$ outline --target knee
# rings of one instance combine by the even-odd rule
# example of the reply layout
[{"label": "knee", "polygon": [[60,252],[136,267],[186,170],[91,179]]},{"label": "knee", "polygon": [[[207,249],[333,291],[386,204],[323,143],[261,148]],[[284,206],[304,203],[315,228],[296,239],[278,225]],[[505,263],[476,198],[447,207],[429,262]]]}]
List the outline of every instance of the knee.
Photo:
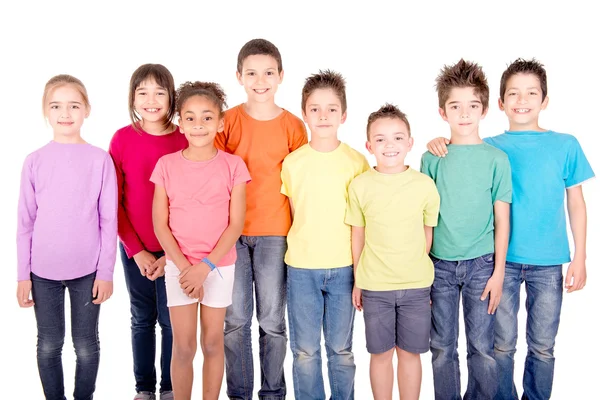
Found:
[{"label": "knee", "polygon": [[181,363],[192,363],[197,349],[197,345],[195,339],[194,340],[184,341],[174,341],[173,346],[172,359]]},{"label": "knee", "polygon": [[528,344],[528,353],[538,359],[543,360],[554,360],[554,340],[546,340],[532,341],[530,340]]},{"label": "knee", "polygon": [[201,340],[201,344],[202,352],[205,358],[209,358],[218,357],[224,355],[224,345],[223,334],[219,335],[210,335],[202,336]]},{"label": "knee", "polygon": [[97,334],[93,334],[85,337],[74,337],[73,340],[74,347],[77,359],[80,360],[91,359],[99,357],[100,348],[99,343],[99,339]]},{"label": "knee", "polygon": [[62,355],[62,350],[64,343],[64,337],[60,338],[49,338],[41,336],[38,336],[37,349],[37,358],[50,358]]},{"label": "knee", "polygon": [[393,358],[394,350],[393,348],[383,353],[373,354],[371,354],[371,363],[379,365],[387,364],[391,364]]}]

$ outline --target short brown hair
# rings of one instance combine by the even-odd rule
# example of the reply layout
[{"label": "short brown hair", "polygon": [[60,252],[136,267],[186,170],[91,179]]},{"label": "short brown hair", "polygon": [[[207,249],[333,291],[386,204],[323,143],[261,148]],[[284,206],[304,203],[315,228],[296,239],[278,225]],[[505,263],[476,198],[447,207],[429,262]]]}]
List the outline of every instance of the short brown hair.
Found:
[{"label": "short brown hair", "polygon": [[136,89],[145,81],[153,78],[157,85],[163,88],[167,91],[169,98],[169,108],[162,125],[166,129],[171,123],[175,115],[175,86],[173,76],[167,68],[160,64],[144,64],[137,68],[133,73],[130,80],[129,91],[129,113],[133,128],[138,130],[138,123],[141,120],[134,107]]},{"label": "short brown hair", "polygon": [[547,95],[547,75],[543,64],[539,62],[534,58],[530,60],[524,60],[523,58],[519,58],[511,63],[503,73],[501,77],[500,88],[500,97],[503,102],[508,80],[513,76],[517,74],[530,74],[534,75],[539,79],[542,92],[542,101],[544,101]]},{"label": "short brown hair", "polygon": [[278,66],[278,73],[281,73],[283,69],[282,64],[282,58],[278,48],[274,44],[267,40],[263,39],[253,39],[246,43],[240,50],[238,54],[237,65],[237,69],[238,73],[242,74],[243,64],[247,57],[254,55],[265,55],[273,57],[276,61]]},{"label": "short brown hair", "polygon": [[405,113],[404,113],[396,106],[390,103],[386,103],[376,111],[371,113],[368,118],[367,127],[367,140],[370,140],[370,128],[373,123],[378,120],[386,118],[391,119],[398,119],[406,124],[408,130],[409,138],[411,135],[411,130],[409,122]]},{"label": "short brown hair", "polygon": [[302,91],[301,108],[303,113],[305,111],[306,103],[308,98],[315,90],[322,89],[331,89],[338,97],[341,103],[342,113],[345,113],[347,109],[346,88],[346,84],[345,80],[341,74],[328,69],[324,71],[319,70],[319,73],[312,75],[306,79]]},{"label": "short brown hair", "polygon": [[188,81],[180,85],[176,93],[176,112],[180,115],[185,101],[194,96],[201,96],[213,101],[220,111],[219,115],[222,119],[224,112],[227,106],[226,101],[226,96],[221,86],[216,83],[210,82],[202,82],[198,81],[192,82]]},{"label": "short brown hair", "polygon": [[42,107],[43,115],[46,116],[46,107],[48,99],[53,91],[58,88],[63,86],[72,85],[79,92],[82,97],[85,107],[89,110],[91,107],[87,91],[83,83],[78,79],[70,75],[66,74],[61,74],[53,77],[46,83],[42,99]]},{"label": "short brown hair", "polygon": [[445,105],[453,88],[465,88],[470,87],[474,89],[475,95],[479,97],[484,111],[488,109],[489,105],[489,88],[486,77],[482,69],[478,64],[461,59],[455,64],[450,66],[446,65],[440,70],[440,73],[436,79],[436,88],[438,95],[439,107],[445,110]]}]

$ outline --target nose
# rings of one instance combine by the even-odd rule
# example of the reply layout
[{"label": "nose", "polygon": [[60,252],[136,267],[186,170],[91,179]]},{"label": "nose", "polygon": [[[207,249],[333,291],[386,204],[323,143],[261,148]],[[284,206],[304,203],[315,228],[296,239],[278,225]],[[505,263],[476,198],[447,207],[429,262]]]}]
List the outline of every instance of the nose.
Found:
[{"label": "nose", "polygon": [[519,94],[518,97],[518,103],[525,103],[526,101],[526,99],[524,95],[523,94]]},{"label": "nose", "polygon": [[327,112],[325,110],[321,110],[319,113],[319,120],[327,120]]}]

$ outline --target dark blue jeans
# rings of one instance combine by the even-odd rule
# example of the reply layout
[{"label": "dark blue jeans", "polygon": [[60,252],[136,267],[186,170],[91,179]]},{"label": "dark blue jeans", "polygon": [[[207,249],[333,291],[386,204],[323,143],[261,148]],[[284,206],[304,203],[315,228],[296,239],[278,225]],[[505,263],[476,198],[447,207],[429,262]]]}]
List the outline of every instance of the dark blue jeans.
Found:
[{"label": "dark blue jeans", "polygon": [[[172,332],[169,313],[167,306],[166,290],[164,276],[152,281],[141,275],[138,267],[133,258],[128,258],[122,244],[120,244],[120,253],[125,275],[125,279],[130,299],[132,344],[134,367],[134,374],[136,382],[136,391],[156,392],[157,374],[155,365],[156,349],[156,337],[155,328],[157,321],[161,328],[161,354],[160,358],[161,370],[160,392],[172,390],[170,370],[172,351]],[[153,255],[158,258],[163,256],[164,252],[154,252]]]},{"label": "dark blue jeans", "polygon": [[481,301],[481,296],[494,270],[494,258],[492,253],[477,258],[461,261],[446,261],[432,257],[435,270],[435,278],[431,289],[432,311],[431,346],[435,396],[436,400],[461,400],[459,361],[458,357],[459,305],[461,294],[462,299],[467,347],[467,359],[468,381],[464,399],[477,399],[488,400],[495,399],[498,388],[498,367],[494,357],[494,328],[495,316],[488,314],[489,297],[485,301]]},{"label": "dark blue jeans", "polygon": [[66,400],[64,386],[64,381],[62,363],[62,351],[65,335],[65,315],[64,302],[65,290],[68,288],[71,313],[71,333],[76,355],[75,383],[73,396],[75,400],[92,400],[99,366],[100,350],[99,344],[98,325],[100,306],[92,303],[92,291],[96,273],[91,274],[77,279],[59,281],[44,279],[31,273],[32,287],[32,298],[35,303],[34,307],[38,330],[37,355],[38,368],[46,400]]},{"label": "dark blue jeans", "polygon": [[251,330],[254,304],[254,288],[256,299],[256,310],[259,327],[259,348],[261,379],[261,386],[257,396],[262,400],[275,400],[284,399],[286,395],[286,384],[284,374],[284,362],[287,346],[285,314],[286,296],[286,271],[284,256],[287,249],[286,236],[241,236],[236,245],[237,255],[232,305],[227,308],[224,334],[227,387],[227,394],[230,399],[249,400],[253,399],[253,388],[254,378]]},{"label": "dark blue jeans", "polygon": [[554,368],[554,346],[559,324],[563,292],[562,281],[563,283],[562,265],[548,266],[536,266],[507,262],[502,298],[496,314],[495,333],[495,355],[499,369],[499,386],[498,399],[517,400],[518,396],[513,378],[518,328],[518,314],[520,303],[521,284],[525,282],[527,319],[526,330],[527,352],[523,380],[523,400],[545,400],[550,398],[552,389]]}]

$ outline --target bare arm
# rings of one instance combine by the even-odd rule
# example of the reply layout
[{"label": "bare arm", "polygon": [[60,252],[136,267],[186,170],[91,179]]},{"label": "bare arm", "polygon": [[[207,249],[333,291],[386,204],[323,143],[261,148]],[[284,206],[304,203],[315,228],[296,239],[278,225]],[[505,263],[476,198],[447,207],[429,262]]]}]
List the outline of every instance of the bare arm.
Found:
[{"label": "bare arm", "polygon": [[583,195],[582,186],[578,185],[567,189],[567,206],[572,234],[575,248],[573,259],[568,269],[565,279],[565,285],[568,293],[582,289],[585,286],[587,277],[586,270],[586,248],[587,226],[587,213],[586,204]]},{"label": "bare arm", "polygon": [[[357,269],[361,255],[363,251],[365,242],[365,227],[352,226],[351,235],[351,244],[353,263],[353,268],[355,281],[356,281],[356,275]],[[357,287],[355,283],[352,294],[352,299],[354,307],[359,311],[362,311],[362,293],[361,289]]]},{"label": "bare arm", "polygon": [[502,201],[495,201],[494,207],[494,270],[485,287],[481,297],[482,301],[486,300],[489,294],[488,310],[488,314],[494,314],[499,304],[502,294],[505,271],[506,256],[508,247],[510,224],[510,204]]},{"label": "bare arm", "polygon": [[426,241],[426,252],[428,255],[430,251],[432,246],[433,234],[433,227],[428,226],[424,225],[424,229]]}]

